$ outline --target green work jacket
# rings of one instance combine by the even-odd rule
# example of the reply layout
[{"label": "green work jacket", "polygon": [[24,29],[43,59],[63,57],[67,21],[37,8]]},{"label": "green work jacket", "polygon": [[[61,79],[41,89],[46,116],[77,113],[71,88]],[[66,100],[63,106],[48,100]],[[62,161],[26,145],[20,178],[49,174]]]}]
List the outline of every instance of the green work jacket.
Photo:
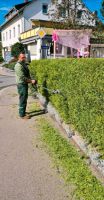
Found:
[{"label": "green work jacket", "polygon": [[31,79],[28,67],[25,63],[21,62],[17,62],[15,66],[15,70],[16,82],[18,84],[27,84],[27,80],[30,79]]}]

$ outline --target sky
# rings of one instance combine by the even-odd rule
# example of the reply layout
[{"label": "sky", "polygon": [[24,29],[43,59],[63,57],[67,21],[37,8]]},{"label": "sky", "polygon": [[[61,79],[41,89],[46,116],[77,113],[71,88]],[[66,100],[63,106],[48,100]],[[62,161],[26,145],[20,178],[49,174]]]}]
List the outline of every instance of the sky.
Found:
[{"label": "sky", "polygon": [[102,18],[100,11],[101,5],[102,0],[83,0],[83,1],[89,10],[90,9],[92,12],[96,10],[98,11],[98,15],[101,20],[103,20],[103,16]]},{"label": "sky", "polygon": [[[0,0],[0,25],[5,22],[5,20],[4,16],[9,10],[10,9],[16,4],[22,3],[25,1],[23,0]],[[93,11],[97,10],[98,12],[99,17],[102,19],[100,12],[100,8],[102,0],[83,0],[83,1],[87,7],[88,8],[92,11]]]}]

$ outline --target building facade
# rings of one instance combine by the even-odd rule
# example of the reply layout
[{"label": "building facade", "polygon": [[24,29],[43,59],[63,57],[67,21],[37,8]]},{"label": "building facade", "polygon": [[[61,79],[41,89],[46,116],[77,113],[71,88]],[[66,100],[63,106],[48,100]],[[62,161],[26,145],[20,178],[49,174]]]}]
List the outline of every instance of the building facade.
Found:
[{"label": "building facade", "polygon": [[[28,41],[23,39],[21,39],[21,34],[27,35],[27,31],[29,35],[28,31],[33,29],[33,33],[34,31],[33,27],[34,28],[45,27],[45,24],[47,28],[47,22],[52,21],[51,14],[52,9],[55,13],[56,6],[55,8],[55,4],[53,4],[51,0],[33,0],[31,1],[25,2],[21,4],[15,5],[5,16],[5,23],[1,25],[2,45],[2,52],[3,58],[8,62],[11,58],[11,46],[17,42],[21,42],[27,45],[27,51],[30,55],[30,59],[38,59],[46,57],[46,49],[45,49],[48,43],[50,43],[50,47],[53,45],[51,36],[47,34],[47,31],[45,34],[45,39],[40,38],[38,34],[35,34],[35,39],[33,42],[28,36]],[[91,26],[95,26],[96,21],[92,14],[87,8],[86,9],[80,1],[77,2],[79,2],[77,6],[78,10],[77,11],[77,16],[76,20],[78,21],[79,19],[79,24],[81,23],[82,25],[86,24]],[[36,22],[37,21],[42,21],[46,23],[43,25]],[[79,18],[78,13],[80,10],[81,14]],[[47,42],[46,38],[49,38]],[[49,24],[48,23],[48,28],[49,28]],[[73,12],[73,8],[71,8],[72,10]],[[50,38],[51,38],[51,42],[50,42]],[[41,51],[41,47],[43,48]],[[34,24],[33,21],[35,21],[35,22]]]},{"label": "building facade", "polygon": [[2,54],[4,59],[8,61],[9,60],[11,59],[11,46],[17,42],[19,42],[20,36],[20,34],[26,31],[31,29],[32,27],[31,19],[38,19],[49,20],[48,17],[48,5],[50,2],[50,0],[40,0],[42,1],[36,0],[32,0],[34,1],[24,3],[22,4],[15,5],[5,16],[5,22],[1,27],[2,45]]}]

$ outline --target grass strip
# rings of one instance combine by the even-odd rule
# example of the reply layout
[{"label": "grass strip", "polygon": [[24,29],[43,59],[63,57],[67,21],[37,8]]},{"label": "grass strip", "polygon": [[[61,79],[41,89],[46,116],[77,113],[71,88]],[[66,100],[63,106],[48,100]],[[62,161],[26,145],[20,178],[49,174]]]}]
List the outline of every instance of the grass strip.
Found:
[{"label": "grass strip", "polygon": [[64,174],[65,181],[69,182],[67,183],[72,183],[76,186],[75,193],[77,199],[80,200],[104,200],[104,188],[98,180],[92,174],[85,162],[75,148],[64,138],[60,135],[59,131],[54,128],[53,127],[46,119],[42,118],[40,119],[39,120],[39,129],[41,132],[41,139],[44,143],[48,149],[52,157],[53,159],[54,157],[56,164],[57,162],[60,168],[61,166],[64,172],[65,170],[65,176]]}]

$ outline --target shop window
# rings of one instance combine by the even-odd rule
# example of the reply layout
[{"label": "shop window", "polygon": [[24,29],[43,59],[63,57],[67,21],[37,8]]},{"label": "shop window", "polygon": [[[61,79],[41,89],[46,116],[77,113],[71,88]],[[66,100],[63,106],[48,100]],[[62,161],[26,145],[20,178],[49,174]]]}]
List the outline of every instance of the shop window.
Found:
[{"label": "shop window", "polygon": [[62,45],[57,43],[56,44],[56,54],[62,54]]},{"label": "shop window", "polygon": [[53,43],[51,43],[50,46],[50,53],[53,54],[54,53],[54,49],[53,51],[54,47]]}]

